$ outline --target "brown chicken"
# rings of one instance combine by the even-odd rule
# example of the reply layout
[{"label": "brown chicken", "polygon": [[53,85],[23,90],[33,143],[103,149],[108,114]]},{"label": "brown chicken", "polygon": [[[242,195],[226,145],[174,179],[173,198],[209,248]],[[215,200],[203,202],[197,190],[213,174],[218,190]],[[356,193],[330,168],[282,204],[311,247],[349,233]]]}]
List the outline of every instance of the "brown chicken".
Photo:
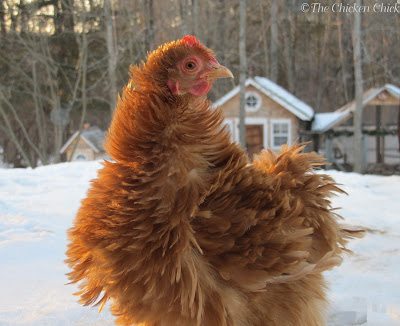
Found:
[{"label": "brown chicken", "polygon": [[79,299],[85,305],[98,304],[101,308],[110,298],[112,311],[119,325],[173,326],[188,325],[215,326],[324,325],[326,283],[321,272],[339,264],[347,240],[353,234],[340,228],[330,207],[329,197],[340,190],[329,176],[314,173],[313,168],[324,163],[316,153],[302,153],[302,146],[285,147],[279,155],[266,150],[250,164],[244,150],[231,141],[220,110],[211,108],[206,96],[216,78],[232,77],[231,72],[218,63],[213,53],[191,35],[161,46],[148,55],[147,62],[132,68],[130,81],[119,100],[109,132],[106,147],[114,162],[106,162],[93,182],[70,230],[67,262],[71,269],[69,279],[80,284]]}]

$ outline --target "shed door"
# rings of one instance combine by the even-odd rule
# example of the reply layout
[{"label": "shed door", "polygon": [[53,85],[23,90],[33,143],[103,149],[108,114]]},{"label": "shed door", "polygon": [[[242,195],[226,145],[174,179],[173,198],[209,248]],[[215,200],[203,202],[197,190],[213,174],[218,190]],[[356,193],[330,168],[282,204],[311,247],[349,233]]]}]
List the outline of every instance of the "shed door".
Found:
[{"label": "shed door", "polygon": [[263,148],[263,125],[246,125],[246,147],[250,158],[253,159],[254,154],[256,154],[260,152]]}]

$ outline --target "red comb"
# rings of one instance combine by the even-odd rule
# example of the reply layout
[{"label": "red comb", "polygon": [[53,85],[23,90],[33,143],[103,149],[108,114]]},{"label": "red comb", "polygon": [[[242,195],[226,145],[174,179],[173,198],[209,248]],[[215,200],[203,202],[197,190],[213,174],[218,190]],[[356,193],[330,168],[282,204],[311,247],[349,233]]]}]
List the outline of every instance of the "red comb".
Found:
[{"label": "red comb", "polygon": [[182,41],[186,44],[190,46],[198,45],[202,44],[200,42],[195,36],[191,35],[185,35],[182,39]]}]

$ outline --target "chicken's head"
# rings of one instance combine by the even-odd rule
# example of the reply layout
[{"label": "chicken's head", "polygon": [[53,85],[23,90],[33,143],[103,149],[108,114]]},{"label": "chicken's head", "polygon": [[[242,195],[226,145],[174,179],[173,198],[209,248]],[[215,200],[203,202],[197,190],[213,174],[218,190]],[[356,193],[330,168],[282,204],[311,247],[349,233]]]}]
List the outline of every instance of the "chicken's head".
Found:
[{"label": "chicken's head", "polygon": [[200,42],[197,38],[191,35],[185,35],[182,39],[162,45],[156,50],[149,54],[146,66],[151,69],[151,74],[154,78],[154,82],[160,87],[164,86],[169,92],[176,96],[190,94],[193,96],[202,96],[207,94],[210,90],[215,80],[219,78],[233,77],[231,71],[219,63],[216,58],[214,53]]},{"label": "chicken's head", "polygon": [[179,95],[189,93],[195,96],[201,96],[207,94],[210,90],[215,79],[220,78],[233,77],[231,71],[225,67],[219,64],[213,53],[203,45],[192,35],[186,35],[180,40],[179,45],[182,49],[182,57],[173,65],[168,69],[169,73],[167,84],[171,92],[175,95]]}]

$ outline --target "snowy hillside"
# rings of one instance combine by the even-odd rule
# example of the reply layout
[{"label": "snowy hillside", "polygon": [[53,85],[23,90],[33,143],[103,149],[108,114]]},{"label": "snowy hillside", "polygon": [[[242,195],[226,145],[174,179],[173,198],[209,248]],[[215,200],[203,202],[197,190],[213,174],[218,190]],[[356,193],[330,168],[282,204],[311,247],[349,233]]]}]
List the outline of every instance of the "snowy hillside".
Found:
[{"label": "snowy hillside", "polygon": [[[85,308],[76,303],[72,294],[76,289],[73,285],[64,285],[67,281],[65,274],[67,269],[63,262],[66,242],[66,231],[71,224],[81,199],[85,194],[90,179],[94,178],[100,165],[96,162],[78,162],[61,164],[34,169],[0,169],[0,325],[113,325],[113,319],[106,309],[100,314],[93,308]],[[334,198],[334,206],[342,207],[341,215],[346,216],[346,222],[365,226],[372,230],[364,239],[354,241],[350,246],[356,254],[346,258],[342,266],[327,274],[331,289],[330,296],[332,303],[330,325],[344,325],[348,322],[367,325],[400,325],[400,177],[382,177],[330,172],[350,195]]]}]

